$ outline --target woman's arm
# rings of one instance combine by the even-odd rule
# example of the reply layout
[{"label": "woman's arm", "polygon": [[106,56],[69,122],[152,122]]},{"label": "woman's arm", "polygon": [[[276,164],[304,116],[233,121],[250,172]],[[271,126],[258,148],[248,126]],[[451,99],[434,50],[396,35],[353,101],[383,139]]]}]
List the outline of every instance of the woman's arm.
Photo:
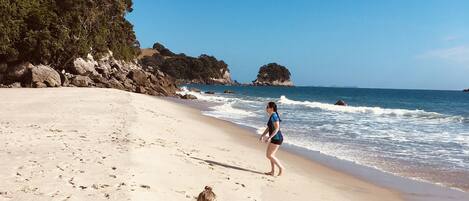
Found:
[{"label": "woman's arm", "polygon": [[262,140],[266,135],[268,133],[268,129],[267,126],[263,133],[260,137],[259,140],[262,141]]},{"label": "woman's arm", "polygon": [[267,141],[269,141],[276,135],[280,128],[280,123],[279,121],[275,121],[274,124],[275,129],[268,139]]}]

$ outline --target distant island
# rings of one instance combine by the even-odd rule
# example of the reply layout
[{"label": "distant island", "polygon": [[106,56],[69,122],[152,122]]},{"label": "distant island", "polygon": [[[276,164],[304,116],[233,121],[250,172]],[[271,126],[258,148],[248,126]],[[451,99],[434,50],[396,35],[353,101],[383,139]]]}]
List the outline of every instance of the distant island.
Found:
[{"label": "distant island", "polygon": [[463,92],[469,92],[469,88],[465,89],[463,89]]},{"label": "distant island", "polygon": [[270,63],[260,67],[257,77],[258,78],[251,83],[256,86],[293,86],[293,83],[290,78],[291,74],[289,70],[284,66],[280,65],[276,63]]}]

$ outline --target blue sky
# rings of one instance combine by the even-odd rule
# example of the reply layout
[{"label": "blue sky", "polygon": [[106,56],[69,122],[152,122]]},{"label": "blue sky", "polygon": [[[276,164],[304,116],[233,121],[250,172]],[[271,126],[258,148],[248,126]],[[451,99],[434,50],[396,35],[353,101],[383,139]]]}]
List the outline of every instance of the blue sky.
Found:
[{"label": "blue sky", "polygon": [[223,60],[229,65],[233,78],[244,83],[255,79],[259,66],[273,61],[286,66],[291,70],[293,82],[297,85],[330,86],[353,86],[375,88],[440,89],[460,89],[469,87],[469,1],[464,0],[436,1],[427,0],[353,1],[332,1],[293,0],[287,1],[263,0],[201,0],[197,1],[175,0],[134,0],[134,11],[126,17],[133,23],[141,47],[151,47],[157,40],[176,53],[182,52],[192,56],[197,56],[203,53],[211,55]]}]

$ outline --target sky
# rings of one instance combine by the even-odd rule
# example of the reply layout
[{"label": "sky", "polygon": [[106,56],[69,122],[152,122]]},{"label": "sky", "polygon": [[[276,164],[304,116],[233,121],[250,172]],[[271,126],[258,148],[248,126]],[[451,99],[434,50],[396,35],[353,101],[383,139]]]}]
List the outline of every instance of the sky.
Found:
[{"label": "sky", "polygon": [[329,0],[325,1],[301,0],[278,1],[274,0],[199,0],[195,1],[179,0],[134,0],[134,11],[126,16],[132,24],[142,47],[151,47],[156,42],[160,42],[174,52],[195,56],[202,54],[212,55],[228,63],[233,79],[243,82],[249,82],[255,79],[260,66],[274,61],[289,68],[295,85],[304,86],[342,86],[374,88],[425,89],[445,89],[458,90],[469,87],[469,1],[465,0],[392,0],[386,1],[368,0]]}]

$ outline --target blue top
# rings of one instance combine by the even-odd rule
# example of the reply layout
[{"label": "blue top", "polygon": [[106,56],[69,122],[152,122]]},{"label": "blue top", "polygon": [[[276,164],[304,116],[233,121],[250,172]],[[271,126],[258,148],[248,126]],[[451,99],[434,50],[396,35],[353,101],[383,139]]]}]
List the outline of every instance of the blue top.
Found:
[{"label": "blue top", "polygon": [[273,113],[271,116],[272,123],[273,122],[275,122],[280,121],[279,116],[278,117],[277,113]]},{"label": "blue top", "polygon": [[[269,119],[268,123],[267,123],[269,134],[269,136],[272,135],[275,130],[274,122],[279,122],[280,120],[279,115],[278,117],[277,113],[273,113]],[[272,139],[274,140],[278,140],[282,138],[283,138],[280,129]]]}]

